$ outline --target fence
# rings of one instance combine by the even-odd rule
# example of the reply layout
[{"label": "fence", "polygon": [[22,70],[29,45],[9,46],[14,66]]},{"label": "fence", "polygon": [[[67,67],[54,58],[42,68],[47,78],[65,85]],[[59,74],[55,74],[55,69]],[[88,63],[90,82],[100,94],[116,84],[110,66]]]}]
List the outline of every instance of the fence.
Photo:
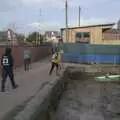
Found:
[{"label": "fence", "polygon": [[[43,45],[39,46],[36,46],[38,47],[32,46],[13,46],[12,48],[12,52],[14,60],[15,67],[19,67],[23,65],[23,53],[26,48],[27,48],[31,51],[32,57],[32,62],[34,62],[44,58],[50,54],[51,52],[51,45]],[[4,52],[5,46],[0,46],[0,59],[1,57]]]},{"label": "fence", "polygon": [[120,62],[120,45],[94,45],[82,44],[78,44],[66,43],[68,44],[63,44],[64,54],[64,61],[67,62],[71,62],[86,63],[104,63],[119,64]]}]

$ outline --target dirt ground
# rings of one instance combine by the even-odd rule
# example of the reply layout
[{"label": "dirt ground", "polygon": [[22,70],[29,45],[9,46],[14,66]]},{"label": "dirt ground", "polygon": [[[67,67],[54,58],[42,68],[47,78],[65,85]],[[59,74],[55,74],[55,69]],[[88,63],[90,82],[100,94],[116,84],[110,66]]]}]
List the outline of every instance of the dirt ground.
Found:
[{"label": "dirt ground", "polygon": [[56,112],[56,120],[120,120],[120,83],[118,82],[98,82],[94,80],[94,77],[97,76],[105,74],[108,72],[112,74],[117,74],[119,73],[118,68],[108,67],[104,66],[106,67],[101,67],[101,70],[96,70],[96,72],[92,69],[89,67],[90,70],[86,69],[90,72],[84,72],[86,73],[82,72],[87,70],[84,69],[78,70],[78,67],[76,72],[75,69],[77,68],[72,68],[72,73],[71,71],[68,75],[69,81],[70,81],[68,86],[62,97],[58,106],[58,110]]}]

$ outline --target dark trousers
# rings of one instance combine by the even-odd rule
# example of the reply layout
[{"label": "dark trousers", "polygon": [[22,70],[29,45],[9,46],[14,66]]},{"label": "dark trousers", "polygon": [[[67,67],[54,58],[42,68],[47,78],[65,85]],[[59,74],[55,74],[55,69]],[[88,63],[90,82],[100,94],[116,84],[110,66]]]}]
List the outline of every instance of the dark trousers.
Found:
[{"label": "dark trousers", "polygon": [[30,59],[25,59],[24,62],[24,69],[25,71],[29,70],[30,63]]},{"label": "dark trousers", "polygon": [[58,72],[59,64],[52,62],[51,68],[49,74],[50,75],[51,75],[55,67],[56,67],[56,74],[58,74]]},{"label": "dark trousers", "polygon": [[2,79],[1,90],[4,91],[5,89],[5,83],[8,76],[9,76],[9,77],[11,81],[12,87],[15,88],[16,86],[15,81],[14,83],[14,78],[13,69],[12,68],[8,68],[4,69],[3,67],[2,74]]}]

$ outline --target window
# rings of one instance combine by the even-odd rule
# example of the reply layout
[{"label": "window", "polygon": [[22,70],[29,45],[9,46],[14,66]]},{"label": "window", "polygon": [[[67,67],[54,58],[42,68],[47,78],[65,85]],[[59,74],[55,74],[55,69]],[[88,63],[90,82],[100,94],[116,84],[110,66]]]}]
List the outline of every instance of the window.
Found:
[{"label": "window", "polygon": [[82,37],[82,33],[76,33],[76,38],[81,38]]},{"label": "window", "polygon": [[76,42],[79,43],[89,43],[90,39],[90,33],[88,32],[77,32],[75,36]]},{"label": "window", "polygon": [[87,32],[84,32],[86,33],[82,33],[84,34],[84,38],[89,38],[90,36],[91,35]]}]

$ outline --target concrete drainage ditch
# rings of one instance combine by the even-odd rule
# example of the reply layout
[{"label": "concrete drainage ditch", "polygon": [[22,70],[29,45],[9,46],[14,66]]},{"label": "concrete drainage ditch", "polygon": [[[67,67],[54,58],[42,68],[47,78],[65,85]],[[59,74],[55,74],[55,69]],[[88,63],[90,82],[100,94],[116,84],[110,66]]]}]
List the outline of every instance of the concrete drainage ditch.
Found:
[{"label": "concrete drainage ditch", "polygon": [[[92,68],[92,66],[90,67],[85,68],[73,67],[68,67],[65,71],[62,77],[53,84],[46,86],[43,91],[44,93],[40,93],[33,99],[28,103],[25,109],[12,119],[9,120],[120,120],[120,115],[119,117],[120,111],[120,87],[119,82],[105,82],[95,81],[95,77],[103,75],[103,71],[102,74],[100,71],[98,72],[97,68]],[[119,71],[114,71],[117,75]],[[46,97],[40,96],[44,94],[44,95]]]},{"label": "concrete drainage ditch", "polygon": [[[73,69],[69,70],[68,79],[69,77],[69,82],[68,86],[61,99],[57,109],[56,114],[57,119],[56,120],[98,120],[120,120],[120,85],[119,81],[110,81],[106,82],[102,81],[95,81],[95,77],[105,74],[110,71],[105,71],[105,73],[97,72],[97,70],[93,70],[92,67],[88,69],[81,72],[78,68]],[[116,73],[117,75],[119,71],[116,71]]]},{"label": "concrete drainage ditch", "polygon": [[21,105],[18,106],[7,114],[2,120],[50,120],[53,116],[54,111],[56,111],[58,103],[64,91],[68,84],[67,75],[66,77],[67,73],[67,69],[66,69],[62,76],[63,77],[61,77],[57,80],[55,80],[51,81],[42,88],[42,90],[41,90],[33,97],[32,98]]}]

